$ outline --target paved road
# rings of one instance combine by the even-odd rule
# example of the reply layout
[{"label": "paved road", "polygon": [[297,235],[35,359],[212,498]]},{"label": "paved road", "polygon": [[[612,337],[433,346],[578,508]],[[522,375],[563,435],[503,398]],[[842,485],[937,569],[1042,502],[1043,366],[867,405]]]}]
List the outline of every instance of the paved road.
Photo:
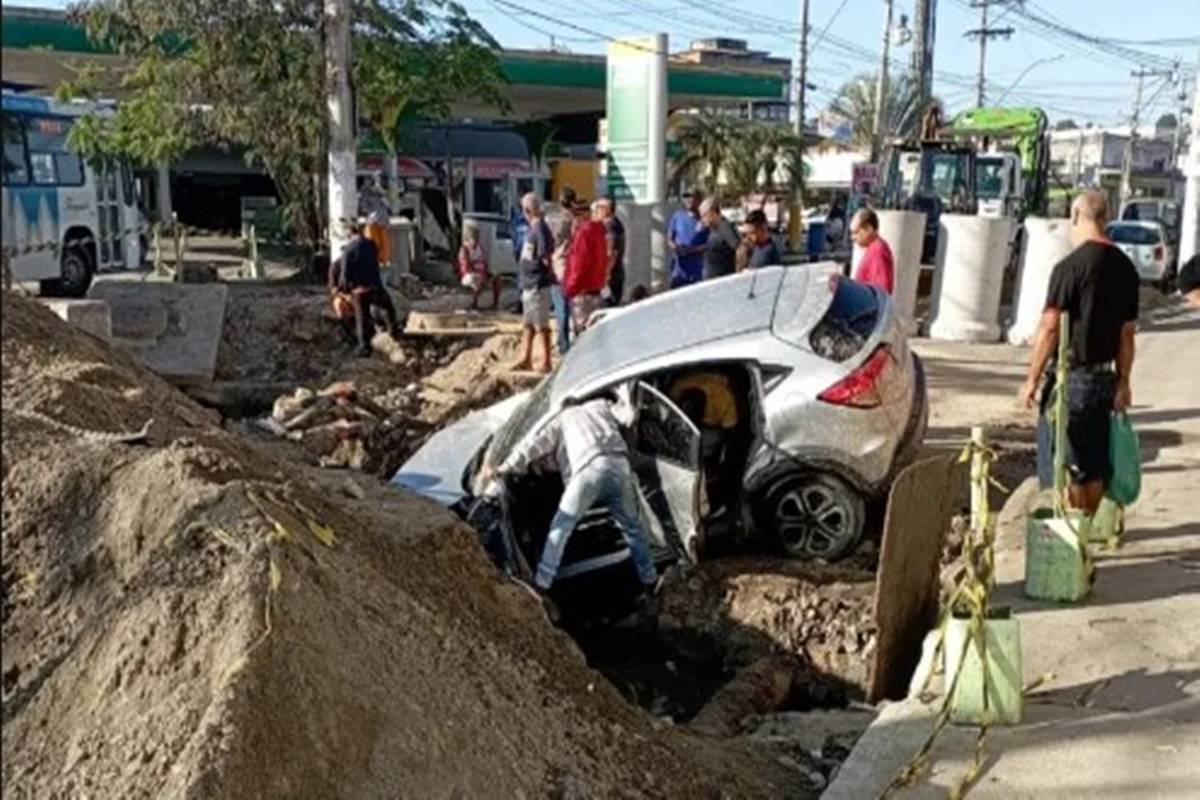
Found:
[{"label": "paved road", "polygon": [[[1021,591],[1024,574],[1022,532],[1014,525],[1003,532],[997,555],[999,602],[1011,604],[1021,618],[1025,681],[1052,673],[1052,679],[1028,699],[1023,725],[989,733],[985,771],[970,796],[985,798],[1193,798],[1200,797],[1200,367],[1200,313],[1176,308],[1163,310],[1139,337],[1134,379],[1135,422],[1142,439],[1144,467],[1143,496],[1128,514],[1126,543],[1119,551],[1097,555],[1098,580],[1091,598],[1078,606],[1052,606],[1023,599]],[[845,770],[856,782],[834,787],[836,797],[875,796],[926,735],[930,721],[906,703],[886,709]],[[929,782],[900,796],[940,798],[961,774],[974,736],[965,729],[951,731],[934,753],[935,763]],[[1005,355],[997,347],[976,368],[994,377],[980,388],[982,413],[1000,412],[1001,394],[1011,398],[1020,379],[1021,350]]]}]

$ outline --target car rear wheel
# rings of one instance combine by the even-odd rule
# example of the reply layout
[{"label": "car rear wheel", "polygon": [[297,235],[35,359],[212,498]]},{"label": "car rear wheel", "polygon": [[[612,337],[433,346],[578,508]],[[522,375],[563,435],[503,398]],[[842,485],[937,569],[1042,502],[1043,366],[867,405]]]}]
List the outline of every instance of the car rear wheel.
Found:
[{"label": "car rear wheel", "polygon": [[789,557],[804,560],[818,559],[836,561],[849,555],[857,547],[863,532],[866,506],[861,495],[838,476],[820,472],[803,472],[789,475],[778,481],[766,495],[764,522],[774,532],[782,549]]}]

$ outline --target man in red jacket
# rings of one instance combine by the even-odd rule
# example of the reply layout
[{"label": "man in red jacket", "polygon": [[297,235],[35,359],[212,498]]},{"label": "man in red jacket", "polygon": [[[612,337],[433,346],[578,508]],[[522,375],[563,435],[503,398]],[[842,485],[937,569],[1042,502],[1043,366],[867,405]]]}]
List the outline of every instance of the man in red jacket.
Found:
[{"label": "man in red jacket", "polygon": [[609,259],[606,227],[597,217],[599,211],[594,203],[591,217],[581,216],[576,219],[564,279],[564,292],[570,304],[573,335],[577,335],[586,329],[590,317],[601,305],[601,294],[607,285]]}]

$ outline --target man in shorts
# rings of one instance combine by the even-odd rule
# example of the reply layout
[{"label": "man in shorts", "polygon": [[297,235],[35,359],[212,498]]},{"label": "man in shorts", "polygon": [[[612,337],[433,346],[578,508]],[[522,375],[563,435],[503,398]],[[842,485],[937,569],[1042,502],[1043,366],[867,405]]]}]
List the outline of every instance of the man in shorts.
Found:
[{"label": "man in shorts", "polygon": [[1020,392],[1020,401],[1030,409],[1038,403],[1039,382],[1046,376],[1040,399],[1038,449],[1039,477],[1044,487],[1052,482],[1050,444],[1052,439],[1046,413],[1051,404],[1055,374],[1053,356],[1057,347],[1062,315],[1070,318],[1069,369],[1067,386],[1069,499],[1072,506],[1092,515],[1100,504],[1111,469],[1109,450],[1111,413],[1125,411],[1131,404],[1130,378],[1133,366],[1139,293],[1139,275],[1129,258],[1107,238],[1104,232],[1108,214],[1106,195],[1091,190],[1077,197],[1072,206],[1070,236],[1075,249],[1053,268],[1045,306],[1035,341],[1027,379]]},{"label": "man in shorts", "polygon": [[551,301],[551,288],[555,282],[551,262],[554,245],[554,239],[544,218],[541,199],[531,191],[522,197],[521,208],[529,228],[522,245],[518,267],[523,316],[522,357],[511,367],[515,371],[527,371],[533,368],[533,342],[536,334],[541,340],[543,357],[539,369],[547,374],[552,368]]}]

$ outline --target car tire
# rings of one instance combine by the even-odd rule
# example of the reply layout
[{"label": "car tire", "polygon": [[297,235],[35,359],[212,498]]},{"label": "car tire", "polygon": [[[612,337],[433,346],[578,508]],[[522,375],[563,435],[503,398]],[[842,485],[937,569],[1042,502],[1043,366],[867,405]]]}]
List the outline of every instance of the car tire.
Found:
[{"label": "car tire", "polygon": [[838,476],[826,472],[800,471],[783,476],[765,493],[759,525],[760,532],[772,532],[778,545],[788,557],[800,560],[820,559],[829,562],[840,560],[853,552],[861,539],[865,525],[865,501],[861,494]]},{"label": "car tire", "polygon": [[64,249],[61,259],[60,278],[40,282],[41,294],[52,297],[80,298],[86,296],[94,275],[94,267],[91,257],[86,248],[78,244],[68,244]]}]

